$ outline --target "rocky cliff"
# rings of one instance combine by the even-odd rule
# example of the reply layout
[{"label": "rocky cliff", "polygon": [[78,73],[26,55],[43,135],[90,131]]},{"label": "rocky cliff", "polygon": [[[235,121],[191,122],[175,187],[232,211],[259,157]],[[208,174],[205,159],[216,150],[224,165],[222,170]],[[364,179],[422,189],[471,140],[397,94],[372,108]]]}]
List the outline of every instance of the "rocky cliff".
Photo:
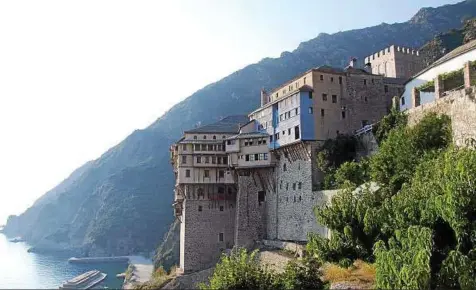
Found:
[{"label": "rocky cliff", "polygon": [[283,52],[279,58],[266,58],[257,63],[248,66],[212,84],[206,86],[172,108],[146,129],[136,131],[118,145],[112,148],[97,159],[86,164],[49,192],[24,213],[17,217],[11,217],[4,230],[8,234],[22,236],[39,249],[73,249],[86,255],[128,254],[153,250],[162,239],[173,219],[171,205],[173,197],[173,173],[168,161],[170,144],[179,138],[182,130],[192,127],[199,122],[204,123],[215,121],[222,116],[247,113],[259,105],[259,92],[262,87],[272,88],[300,73],[318,65],[345,66],[351,56],[362,58],[393,43],[404,46],[419,47],[439,33],[461,26],[462,20],[476,16],[476,1],[469,0],[453,5],[447,5],[436,8],[423,8],[407,22],[391,24],[383,23],[373,27],[330,34],[322,33],[315,38],[302,43],[293,52]]}]

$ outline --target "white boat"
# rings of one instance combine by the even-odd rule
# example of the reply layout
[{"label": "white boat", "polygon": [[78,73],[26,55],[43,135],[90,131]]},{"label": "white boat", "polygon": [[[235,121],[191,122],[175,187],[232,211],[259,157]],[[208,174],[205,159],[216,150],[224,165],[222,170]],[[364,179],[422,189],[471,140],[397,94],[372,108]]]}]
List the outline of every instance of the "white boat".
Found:
[{"label": "white boat", "polygon": [[104,280],[106,277],[108,275],[97,270],[93,270],[82,274],[68,281],[63,283],[59,288],[60,289],[89,289],[93,287]]}]

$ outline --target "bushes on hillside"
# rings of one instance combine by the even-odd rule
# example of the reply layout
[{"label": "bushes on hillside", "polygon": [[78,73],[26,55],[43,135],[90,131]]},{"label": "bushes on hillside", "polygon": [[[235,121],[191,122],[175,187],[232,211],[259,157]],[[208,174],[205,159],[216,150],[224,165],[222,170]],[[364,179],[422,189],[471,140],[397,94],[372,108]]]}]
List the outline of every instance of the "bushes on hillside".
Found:
[{"label": "bushes on hillside", "polygon": [[308,244],[308,251],[323,261],[343,263],[347,260],[362,259],[366,261],[376,261],[377,275],[377,288],[476,288],[476,249],[476,211],[476,152],[468,149],[456,149],[451,146],[451,125],[448,117],[429,114],[418,124],[411,128],[401,125],[389,131],[386,138],[382,142],[378,153],[370,158],[370,180],[378,183],[382,187],[377,191],[355,190],[357,183],[351,180],[362,180],[359,176],[366,176],[356,164],[344,164],[337,172],[342,171],[345,188],[333,198],[331,205],[318,207],[315,211],[318,221],[332,230],[331,240],[313,237]]},{"label": "bushes on hillside", "polygon": [[325,284],[320,278],[320,265],[314,258],[306,259],[302,262],[292,261],[286,267],[284,273],[278,274],[260,266],[257,257],[257,251],[249,253],[244,249],[239,249],[232,252],[230,256],[224,255],[216,266],[215,270],[208,284],[201,284],[200,289],[324,289]]}]

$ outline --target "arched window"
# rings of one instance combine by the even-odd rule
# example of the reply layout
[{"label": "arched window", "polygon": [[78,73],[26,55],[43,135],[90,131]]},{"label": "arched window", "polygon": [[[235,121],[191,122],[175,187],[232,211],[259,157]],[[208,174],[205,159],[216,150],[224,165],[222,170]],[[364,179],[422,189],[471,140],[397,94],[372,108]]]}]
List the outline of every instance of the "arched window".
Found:
[{"label": "arched window", "polygon": [[203,137],[204,140],[208,138],[207,137],[205,134]]},{"label": "arched window", "polygon": [[213,139],[216,140],[216,136],[214,134]]}]

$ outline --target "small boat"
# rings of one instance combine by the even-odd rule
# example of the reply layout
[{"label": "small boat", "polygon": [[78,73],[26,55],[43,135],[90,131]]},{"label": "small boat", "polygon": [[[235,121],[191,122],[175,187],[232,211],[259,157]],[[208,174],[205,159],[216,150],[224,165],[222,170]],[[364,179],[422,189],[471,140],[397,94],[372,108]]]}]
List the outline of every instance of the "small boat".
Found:
[{"label": "small boat", "polygon": [[106,278],[107,274],[101,272],[97,270],[93,270],[82,274],[68,281],[63,283],[59,288],[60,289],[90,289],[96,285],[101,282]]}]

